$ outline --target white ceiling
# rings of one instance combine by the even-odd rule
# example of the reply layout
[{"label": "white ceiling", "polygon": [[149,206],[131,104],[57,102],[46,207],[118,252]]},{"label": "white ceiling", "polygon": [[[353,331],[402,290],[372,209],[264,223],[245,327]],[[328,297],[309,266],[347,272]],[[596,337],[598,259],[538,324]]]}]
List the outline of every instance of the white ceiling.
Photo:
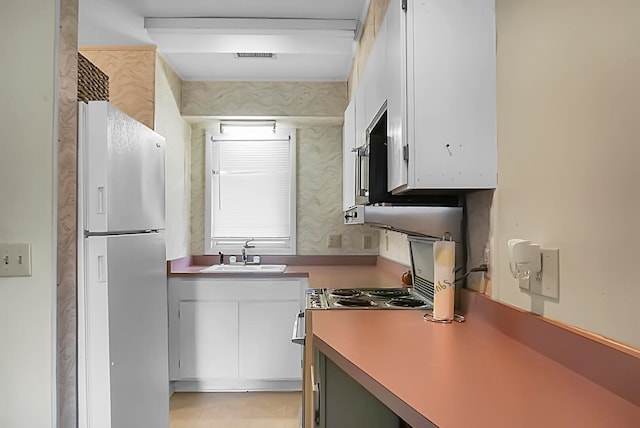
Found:
[{"label": "white ceiling", "polygon": [[[299,32],[262,31],[252,30],[215,31],[191,30],[187,35],[171,30],[149,33],[145,29],[144,18],[192,18],[201,17],[238,18],[298,18],[363,20],[370,0],[79,0],[79,45],[134,45],[155,44],[183,80],[222,80],[343,81],[347,80],[356,46],[354,39],[335,32],[324,34],[310,29]],[[236,59],[234,52],[274,52],[277,59]]]}]

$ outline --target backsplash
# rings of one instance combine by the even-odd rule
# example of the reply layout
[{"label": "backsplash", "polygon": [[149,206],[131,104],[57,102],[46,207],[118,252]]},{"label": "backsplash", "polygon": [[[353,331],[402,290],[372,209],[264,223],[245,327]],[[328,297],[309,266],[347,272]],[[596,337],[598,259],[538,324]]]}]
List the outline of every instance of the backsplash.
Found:
[{"label": "backsplash", "polygon": [[380,256],[401,264],[407,265],[407,266],[411,264],[410,258],[409,245],[406,234],[387,230],[383,230],[379,232],[380,241],[379,246],[379,252]]},{"label": "backsplash", "polygon": [[[378,254],[378,231],[365,226],[348,226],[343,225],[342,198],[342,126],[314,126],[295,123],[297,130],[297,255]],[[191,203],[191,255],[204,254],[204,196],[205,128],[215,126],[216,122],[200,122],[192,125]],[[339,248],[327,248],[327,242],[329,234],[341,234],[343,245]],[[371,235],[373,248],[365,250],[363,246],[364,235]]]}]

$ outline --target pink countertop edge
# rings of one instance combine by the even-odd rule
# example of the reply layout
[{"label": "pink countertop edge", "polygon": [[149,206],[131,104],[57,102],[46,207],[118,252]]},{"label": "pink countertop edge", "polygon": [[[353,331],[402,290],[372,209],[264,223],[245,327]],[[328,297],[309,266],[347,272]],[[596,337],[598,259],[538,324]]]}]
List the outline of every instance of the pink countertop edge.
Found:
[{"label": "pink countertop edge", "polygon": [[371,287],[401,287],[406,286],[401,281],[402,272],[409,271],[409,267],[378,256],[264,256],[262,260],[263,264],[286,264],[288,268],[282,273],[200,273],[202,269],[218,262],[218,256],[191,256],[167,262],[167,274],[171,277],[189,277],[196,276],[220,278],[227,277],[232,278],[279,277],[290,277],[309,278],[309,287],[314,288]]},{"label": "pink countertop edge", "polygon": [[[543,426],[618,427],[640,427],[640,410],[639,406],[497,329],[482,316],[470,312],[466,323],[446,325],[430,323],[422,319],[422,311],[379,311],[352,310],[348,311],[312,311],[313,342],[315,346],[398,415],[415,428],[423,426],[458,427],[539,427]],[[637,359],[635,369],[640,369]]]}]

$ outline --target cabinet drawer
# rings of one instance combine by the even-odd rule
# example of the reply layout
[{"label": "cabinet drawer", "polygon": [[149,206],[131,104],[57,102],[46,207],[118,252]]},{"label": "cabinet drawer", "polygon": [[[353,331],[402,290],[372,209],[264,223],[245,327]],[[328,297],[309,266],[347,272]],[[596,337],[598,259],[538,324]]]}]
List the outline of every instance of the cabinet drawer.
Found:
[{"label": "cabinet drawer", "polygon": [[276,300],[300,300],[301,282],[297,279],[232,279],[226,278],[222,279],[200,278],[181,278],[173,280],[180,300],[259,300],[263,301]]}]

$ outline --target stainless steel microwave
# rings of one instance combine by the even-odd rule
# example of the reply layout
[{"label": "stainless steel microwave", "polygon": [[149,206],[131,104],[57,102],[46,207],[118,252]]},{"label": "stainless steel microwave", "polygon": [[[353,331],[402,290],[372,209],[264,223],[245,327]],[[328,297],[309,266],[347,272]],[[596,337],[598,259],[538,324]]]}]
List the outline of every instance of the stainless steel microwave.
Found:
[{"label": "stainless steel microwave", "polygon": [[426,194],[422,193],[400,194],[393,194],[388,189],[388,148],[387,125],[387,110],[383,107],[367,130],[365,144],[353,150],[356,154],[355,183],[355,205],[419,205],[442,206],[459,206],[459,195],[438,193]]}]

